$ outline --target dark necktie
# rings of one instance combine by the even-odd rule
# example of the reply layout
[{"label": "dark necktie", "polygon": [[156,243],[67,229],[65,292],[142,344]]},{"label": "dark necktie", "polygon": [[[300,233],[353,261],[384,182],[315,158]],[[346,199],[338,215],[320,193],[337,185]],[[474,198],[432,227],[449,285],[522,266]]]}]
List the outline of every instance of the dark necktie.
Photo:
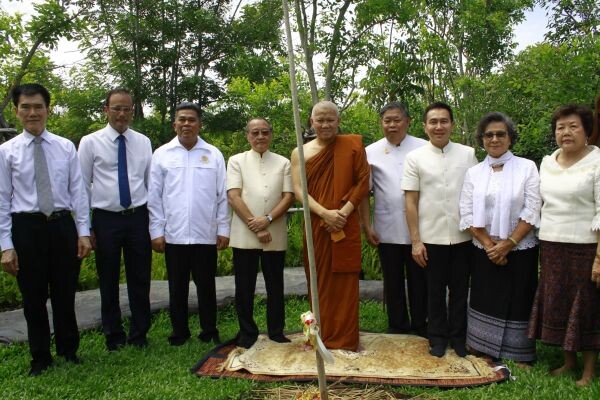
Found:
[{"label": "dark necktie", "polygon": [[127,165],[126,148],[126,144],[124,136],[120,134],[117,139],[119,141],[118,146],[118,183],[119,187],[120,203],[123,208],[127,209],[131,204],[131,197],[128,179]]},{"label": "dark necktie", "polygon": [[50,216],[54,210],[54,203],[51,183],[44,151],[42,147],[42,136],[38,136],[34,138],[34,170],[37,194],[39,211],[48,216]]}]

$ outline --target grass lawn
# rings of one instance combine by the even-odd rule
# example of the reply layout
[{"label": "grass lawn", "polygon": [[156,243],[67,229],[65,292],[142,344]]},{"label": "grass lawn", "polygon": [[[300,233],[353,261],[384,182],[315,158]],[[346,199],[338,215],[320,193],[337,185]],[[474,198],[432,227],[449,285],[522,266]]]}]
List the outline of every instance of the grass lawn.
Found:
[{"label": "grass lawn", "polygon": [[[276,385],[243,380],[198,378],[190,374],[189,369],[213,347],[193,338],[182,347],[170,347],[165,339],[171,330],[167,313],[155,315],[149,336],[150,346],[142,350],[130,347],[114,353],[108,353],[105,349],[103,335],[98,331],[89,331],[82,335],[79,354],[83,362],[82,366],[65,363],[61,358],[55,360],[54,366],[40,377],[28,378],[29,354],[27,344],[0,346],[0,400],[17,399],[204,399],[208,400],[231,399],[244,399],[253,388],[267,388]],[[427,399],[600,399],[600,378],[596,379],[589,388],[580,389],[575,386],[576,375],[550,379],[545,371],[561,363],[561,349],[538,345],[539,362],[529,371],[522,371],[510,364],[511,370],[518,376],[516,381],[468,389],[442,390],[405,387],[389,389]],[[364,301],[361,305],[361,330],[382,331],[386,328],[386,318],[379,303]],[[307,300],[291,298],[287,302],[286,308],[287,316],[286,327],[288,331],[300,331],[299,315],[308,309]],[[219,312],[219,326],[222,339],[227,340],[234,336],[237,330],[237,322],[234,308],[230,306]],[[263,300],[256,300],[257,323],[265,330],[265,308]],[[197,318],[193,317],[189,319],[192,332],[198,330]]]}]

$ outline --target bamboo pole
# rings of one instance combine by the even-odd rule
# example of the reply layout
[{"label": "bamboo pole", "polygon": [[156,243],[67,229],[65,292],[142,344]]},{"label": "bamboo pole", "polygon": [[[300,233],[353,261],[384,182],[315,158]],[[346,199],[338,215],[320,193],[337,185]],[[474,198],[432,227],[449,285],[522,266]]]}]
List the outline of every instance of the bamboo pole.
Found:
[{"label": "bamboo pole", "polygon": [[[317,285],[315,261],[313,242],[311,219],[309,206],[304,154],[297,89],[295,65],[289,15],[288,0],[282,0],[287,41],[289,63],[290,85],[291,90],[294,119],[300,170],[300,176],[303,195],[302,199],[306,234],[306,242],[309,264],[310,286],[312,311],[319,325],[320,325],[320,316]],[[328,400],[327,388],[323,358],[315,345],[319,387],[321,400]]]}]

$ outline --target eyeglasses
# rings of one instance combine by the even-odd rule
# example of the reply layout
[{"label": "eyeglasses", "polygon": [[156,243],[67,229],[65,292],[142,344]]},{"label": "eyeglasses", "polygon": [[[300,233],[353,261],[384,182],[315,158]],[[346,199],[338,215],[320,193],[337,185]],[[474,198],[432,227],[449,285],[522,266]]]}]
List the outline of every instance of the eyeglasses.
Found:
[{"label": "eyeglasses", "polygon": [[497,131],[495,132],[489,131],[482,134],[483,138],[487,140],[491,140],[495,137],[498,139],[503,139],[507,137],[508,133],[505,131]]},{"label": "eyeglasses", "polygon": [[131,107],[113,106],[109,106],[110,111],[118,113],[122,112],[127,113],[133,112]]},{"label": "eyeglasses", "polygon": [[253,130],[249,132],[252,137],[257,137],[260,135],[264,137],[268,137],[271,133],[271,131],[269,130]]}]

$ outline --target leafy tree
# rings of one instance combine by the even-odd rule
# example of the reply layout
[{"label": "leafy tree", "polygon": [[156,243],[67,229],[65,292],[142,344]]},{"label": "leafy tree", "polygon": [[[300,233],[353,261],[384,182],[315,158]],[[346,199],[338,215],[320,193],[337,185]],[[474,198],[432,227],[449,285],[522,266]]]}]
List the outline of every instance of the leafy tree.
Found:
[{"label": "leafy tree", "polygon": [[499,73],[488,78],[479,95],[480,115],[485,111],[494,110],[505,112],[519,124],[520,138],[514,150],[519,154],[539,162],[543,156],[550,153],[555,147],[553,135],[550,131],[550,116],[557,107],[569,103],[581,103],[593,107],[595,98],[600,92],[600,40],[591,41],[575,38],[557,46],[547,43],[543,43],[529,47],[517,56],[514,63],[509,64]]},{"label": "leafy tree", "polygon": [[33,5],[35,13],[29,22],[25,23],[21,14],[9,15],[0,9],[0,31],[4,39],[0,43],[0,58],[4,61],[0,67],[0,87],[3,92],[0,102],[0,127],[7,127],[9,123],[5,120],[4,112],[10,101],[10,94],[13,88],[30,76],[38,82],[44,83],[51,79],[50,75],[54,65],[48,61],[47,51],[54,48],[60,38],[74,39],[74,32],[80,29],[84,22],[80,17],[80,12],[69,7],[71,1],[47,0]]},{"label": "leafy tree", "polygon": [[418,102],[427,103],[436,100],[446,100],[457,107],[457,121],[464,141],[469,142],[469,133],[473,124],[471,104],[472,90],[478,81],[490,75],[494,69],[511,60],[513,47],[512,36],[513,26],[524,19],[524,10],[532,5],[532,0],[502,0],[498,1],[466,0],[415,2],[384,0],[366,0],[357,6],[358,22],[365,27],[377,23],[388,46],[379,46],[379,57],[369,68],[367,78],[363,83],[370,100],[379,105],[387,101],[399,99],[409,103]]},{"label": "leafy tree", "polygon": [[549,20],[548,25],[549,31],[546,35],[547,39],[554,43],[563,43],[568,41],[575,36],[580,37],[597,37],[600,29],[600,3],[596,0],[541,0],[540,3],[549,12]]}]

